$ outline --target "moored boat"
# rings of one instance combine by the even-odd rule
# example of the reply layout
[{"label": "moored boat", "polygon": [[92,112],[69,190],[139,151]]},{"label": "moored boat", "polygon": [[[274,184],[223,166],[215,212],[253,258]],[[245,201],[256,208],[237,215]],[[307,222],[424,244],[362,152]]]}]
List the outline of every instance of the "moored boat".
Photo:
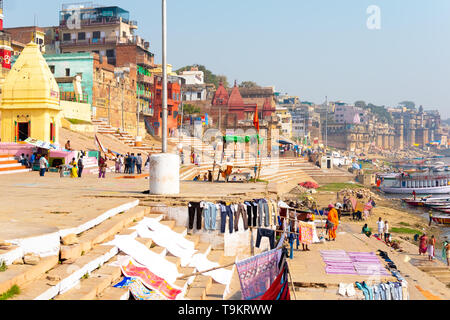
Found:
[{"label": "moored boat", "polygon": [[450,225],[450,215],[444,215],[440,216],[437,216],[432,218],[433,222],[438,223],[436,224]]},{"label": "moored boat", "polygon": [[386,193],[393,194],[411,194],[415,191],[416,194],[450,194],[450,175],[438,175],[427,173],[428,174],[407,175],[398,173],[392,174],[384,174],[378,175],[378,179],[381,179],[380,190]]}]

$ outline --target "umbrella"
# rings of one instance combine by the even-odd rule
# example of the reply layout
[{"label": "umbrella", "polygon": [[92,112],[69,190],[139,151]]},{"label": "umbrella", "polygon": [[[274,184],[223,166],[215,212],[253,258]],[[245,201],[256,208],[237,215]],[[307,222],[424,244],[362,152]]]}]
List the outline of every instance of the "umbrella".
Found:
[{"label": "umbrella", "polygon": [[308,189],[315,189],[319,188],[319,185],[317,183],[309,181],[305,182],[303,182],[299,184],[301,186]]}]

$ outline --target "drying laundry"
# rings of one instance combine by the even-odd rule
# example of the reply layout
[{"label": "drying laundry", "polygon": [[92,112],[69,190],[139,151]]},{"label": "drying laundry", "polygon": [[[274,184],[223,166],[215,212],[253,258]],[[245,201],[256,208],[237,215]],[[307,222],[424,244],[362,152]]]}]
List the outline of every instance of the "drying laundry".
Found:
[{"label": "drying laundry", "polygon": [[148,288],[156,291],[167,299],[172,300],[176,300],[182,291],[176,287],[172,286],[166,281],[162,278],[154,274],[147,268],[136,263],[133,259],[129,259],[127,263],[121,266],[122,273],[128,277],[133,277],[137,278]]},{"label": "drying laundry", "polygon": [[164,233],[160,231],[151,231],[144,225],[139,225],[133,228],[137,230],[139,236],[143,238],[147,238],[151,239],[159,246],[165,248],[173,255],[181,259],[181,264],[183,267],[187,265],[192,257],[197,251],[196,250],[186,249],[181,246],[184,245],[180,242],[178,237],[175,237],[171,234]]},{"label": "drying laundry", "polygon": [[150,250],[144,245],[129,236],[116,236],[116,238],[108,244],[118,247],[118,249],[125,253],[141,264],[149,269],[153,273],[159,277],[163,278],[169,283],[173,284],[181,275],[178,271],[177,266],[174,264],[169,262],[159,255],[155,253]]},{"label": "drying laundry", "polygon": [[299,222],[299,239],[300,243],[309,245],[313,243],[313,226],[310,224],[302,222]]},{"label": "drying laundry", "polygon": [[122,281],[114,286],[117,288],[128,289],[136,301],[137,300],[167,300],[158,293],[156,291],[150,290],[143,285],[141,281],[137,278],[131,277],[125,277]]},{"label": "drying laundry", "polygon": [[288,272],[287,265],[286,263],[279,275],[275,280],[266,293],[262,296],[261,296],[259,300],[264,301],[277,301],[290,300],[290,293],[288,283]]},{"label": "drying laundry", "polygon": [[166,226],[161,224],[160,222],[155,219],[149,218],[144,218],[140,223],[139,225],[143,225],[154,231],[157,231],[165,234],[170,236],[173,240],[177,242],[177,244],[183,248],[193,250],[195,249],[195,244],[191,241],[187,240],[184,236],[180,234],[175,232],[170,228]]},{"label": "drying laundry", "polygon": [[[195,267],[199,273],[200,272],[221,266],[217,263],[212,262],[207,259],[206,255],[202,254],[197,254],[192,257],[189,266],[191,267]],[[232,277],[232,270],[223,269],[218,269],[210,272],[204,273],[204,275],[212,277],[215,281],[221,284],[225,285],[229,285]]]},{"label": "drying laundry", "polygon": [[236,263],[237,270],[240,278],[242,296],[244,300],[254,300],[260,298],[269,289],[273,282],[279,274],[278,263],[279,255],[282,249],[275,249]]}]

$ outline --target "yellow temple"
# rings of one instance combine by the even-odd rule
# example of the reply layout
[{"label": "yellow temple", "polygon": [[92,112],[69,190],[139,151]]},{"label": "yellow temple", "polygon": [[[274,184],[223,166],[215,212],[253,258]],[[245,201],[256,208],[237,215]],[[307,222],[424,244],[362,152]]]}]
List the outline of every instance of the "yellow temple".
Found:
[{"label": "yellow temple", "polygon": [[38,45],[34,43],[29,43],[22,52],[7,76],[3,85],[2,92],[2,98],[0,107],[1,115],[1,142],[19,142],[24,141],[29,137],[51,143],[58,143],[59,129],[61,126],[62,109],[60,105],[59,94],[59,87],[42,54]]}]

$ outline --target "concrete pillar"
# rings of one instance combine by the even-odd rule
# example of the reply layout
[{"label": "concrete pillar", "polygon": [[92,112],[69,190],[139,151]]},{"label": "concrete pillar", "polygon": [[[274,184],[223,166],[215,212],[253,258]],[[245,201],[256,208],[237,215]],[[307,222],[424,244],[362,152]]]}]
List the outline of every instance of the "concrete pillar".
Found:
[{"label": "concrete pillar", "polygon": [[152,155],[150,159],[150,194],[155,195],[174,195],[180,193],[180,160],[178,155],[165,153],[161,154]]}]

